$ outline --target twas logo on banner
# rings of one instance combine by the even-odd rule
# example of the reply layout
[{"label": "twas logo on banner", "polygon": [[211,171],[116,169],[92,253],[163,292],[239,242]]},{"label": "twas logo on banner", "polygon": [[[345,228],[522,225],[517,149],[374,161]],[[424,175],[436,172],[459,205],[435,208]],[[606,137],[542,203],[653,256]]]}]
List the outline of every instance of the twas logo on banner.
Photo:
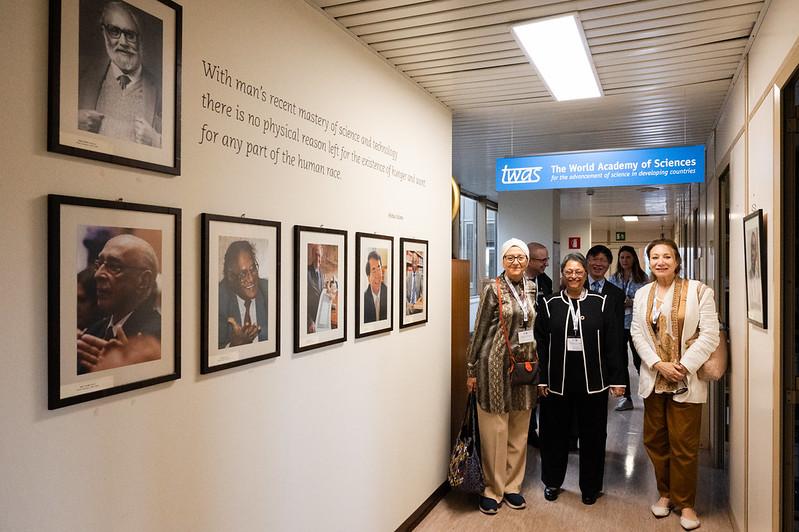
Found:
[{"label": "twas logo on banner", "polygon": [[704,181],[705,163],[705,145],[628,150],[583,152],[496,159],[496,191],[572,188],[690,183]]}]

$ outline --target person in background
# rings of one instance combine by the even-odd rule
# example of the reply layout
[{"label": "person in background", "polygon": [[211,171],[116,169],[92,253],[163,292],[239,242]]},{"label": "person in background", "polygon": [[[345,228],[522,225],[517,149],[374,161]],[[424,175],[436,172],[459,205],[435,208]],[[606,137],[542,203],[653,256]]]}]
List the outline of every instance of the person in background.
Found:
[{"label": "person in background", "polygon": [[[536,292],[536,307],[538,307],[545,296],[549,296],[552,292],[552,280],[545,272],[550,258],[547,249],[544,245],[537,242],[529,242],[527,245],[529,257],[529,261],[525,274],[529,280],[535,284]],[[531,416],[530,427],[528,433],[528,445],[538,448],[540,445],[539,437],[536,431],[538,427],[537,418],[537,408],[534,406],[531,411]]]},{"label": "person in background", "polygon": [[601,494],[603,486],[607,425],[608,389],[616,398],[624,393],[620,336],[616,330],[618,321],[608,305],[609,298],[584,288],[589,264],[580,253],[570,253],[564,257],[561,268],[564,289],[544,299],[536,320],[535,331],[541,371],[539,380],[541,448],[541,474],[546,501],[557,500],[567,470],[569,447],[568,443],[574,415],[578,418],[579,452],[579,484],[584,505],[592,505]]},{"label": "person in background", "polygon": [[[642,269],[636,252],[633,247],[625,245],[619,249],[616,272],[609,278],[610,282],[622,290],[624,297],[624,320],[625,346],[629,346],[633,359],[633,363],[637,373],[640,373],[640,358],[631,339],[630,331],[634,298],[637,290],[647,283],[646,273]],[[634,408],[631,396],[631,389],[629,375],[629,370],[625,373],[627,377],[624,397],[620,399],[615,409],[617,411],[626,411]]]},{"label": "person in background", "polygon": [[702,405],[707,400],[708,384],[698,378],[697,373],[719,344],[719,325],[712,289],[697,281],[684,279],[679,276],[682,260],[676,243],[669,239],[657,239],[648,244],[646,251],[654,281],[638,290],[634,300],[631,336],[641,359],[639,386],[639,395],[644,398],[644,445],[653,465],[660,499],[649,508],[656,517],[667,517],[673,507],[681,509],[680,525],[688,531],[701,526],[695,508]]},{"label": "person in background", "polygon": [[512,509],[522,509],[527,506],[521,490],[526,465],[527,451],[526,441],[530,419],[530,411],[536,400],[536,383],[511,385],[511,354],[516,362],[535,361],[536,347],[533,330],[536,314],[534,285],[526,280],[524,273],[528,263],[528,249],[523,241],[513,238],[502,244],[501,254],[504,270],[493,282],[486,284],[481,296],[476,318],[474,332],[467,351],[467,391],[477,393],[478,428],[480,433],[482,464],[485,482],[485,489],[480,499],[479,510],[488,515],[496,514],[499,506],[503,501]]},{"label": "person in background", "polygon": [[249,344],[267,340],[268,300],[268,280],[259,276],[259,267],[254,246],[249,241],[239,240],[231,243],[226,250],[224,258],[224,277],[218,284],[218,349]]}]

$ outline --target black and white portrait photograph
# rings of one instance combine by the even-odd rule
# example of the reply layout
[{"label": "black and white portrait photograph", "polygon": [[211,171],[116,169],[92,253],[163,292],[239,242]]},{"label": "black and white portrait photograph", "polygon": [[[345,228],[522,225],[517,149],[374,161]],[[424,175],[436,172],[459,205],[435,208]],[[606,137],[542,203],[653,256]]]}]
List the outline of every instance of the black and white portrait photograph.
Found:
[{"label": "black and white portrait photograph", "polygon": [[347,292],[346,278],[347,256],[347,232],[342,230],[301,226],[294,226],[294,264],[295,272],[294,295],[294,352],[301,352],[346,341],[346,314]]},{"label": "black and white portrait photograph", "polygon": [[400,238],[400,291],[401,295],[400,326],[402,328],[427,322],[427,256],[428,242],[424,240],[405,238]]},{"label": "black and white portrait photograph", "polygon": [[179,378],[179,235],[180,211],[176,209],[60,196],[49,196],[49,335],[50,409],[169,380]]},{"label": "black and white portrait photograph", "polygon": [[393,270],[391,266],[393,262],[393,247],[394,239],[390,236],[357,232],[356,237],[356,255],[359,267],[356,273],[356,338],[367,336],[389,331],[393,328]]},{"label": "black and white portrait photograph", "polygon": [[179,173],[179,84],[181,7],[167,0],[51,0],[52,19],[51,46],[51,106],[49,146],[51,150],[175,174]]},{"label": "black and white portrait photograph", "polygon": [[744,250],[748,321],[762,328],[767,329],[767,299],[765,233],[762,208],[744,217]]},{"label": "black and white portrait photograph", "polygon": [[202,279],[201,284],[202,306],[201,373],[207,373],[279,356],[280,313],[278,304],[280,291],[280,223],[266,220],[241,218],[203,213],[202,218]]}]

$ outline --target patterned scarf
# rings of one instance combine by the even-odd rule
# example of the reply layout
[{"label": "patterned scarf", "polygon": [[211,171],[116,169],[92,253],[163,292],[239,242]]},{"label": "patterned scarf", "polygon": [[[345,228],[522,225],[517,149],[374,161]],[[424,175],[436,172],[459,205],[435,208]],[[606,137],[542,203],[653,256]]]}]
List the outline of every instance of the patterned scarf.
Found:
[{"label": "patterned scarf", "polygon": [[[656,328],[652,321],[652,310],[657,287],[656,281],[650,291],[647,306],[647,329],[654,342],[657,353],[661,361],[675,363],[680,362],[681,335],[685,317],[685,311],[687,295],[688,280],[677,278],[674,283],[674,291],[670,313],[671,331],[668,330],[665,314],[662,310],[657,319]],[[658,372],[656,374],[655,393],[682,393],[686,388],[686,382],[671,382]]]}]

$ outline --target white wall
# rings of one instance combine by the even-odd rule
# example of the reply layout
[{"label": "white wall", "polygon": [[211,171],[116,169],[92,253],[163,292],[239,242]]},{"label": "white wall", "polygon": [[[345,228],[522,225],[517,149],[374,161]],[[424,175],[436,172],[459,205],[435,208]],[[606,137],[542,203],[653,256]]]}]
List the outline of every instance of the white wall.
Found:
[{"label": "white wall", "polygon": [[[450,232],[451,118],[448,112],[308,5],[294,0],[219,2],[200,0],[183,1],[183,175],[175,177],[46,152],[48,3],[0,0],[4,28],[0,57],[3,104],[0,118],[6,126],[0,169],[2,316],[0,334],[4,341],[0,391],[4,428],[0,453],[0,531],[42,531],[391,530],[404,521],[445,479],[449,447],[450,375]],[[178,381],[52,411],[47,411],[47,313],[46,195],[53,193],[172,206],[182,208],[182,378]],[[429,239],[429,324],[354,341],[353,269],[349,274],[348,342],[333,347],[292,355],[293,277],[292,228],[296,223],[348,229],[351,266],[355,231],[375,232],[400,236]],[[200,280],[199,215],[203,212],[282,220],[281,357],[206,376],[199,376]],[[251,129],[213,116],[200,108],[201,94],[207,90],[244,107],[255,107],[251,98],[220,89],[202,75],[203,58],[264,84],[267,91],[284,96],[386,141],[399,151],[397,165],[427,180],[423,187],[386,179],[358,166],[342,164],[342,181],[323,178],[298,169],[237,157],[216,146],[196,144],[203,122],[240,136],[255,137]],[[263,114],[275,113],[265,105],[256,108]]]},{"label": "white wall", "polygon": [[[498,245],[513,237],[519,238],[525,242],[536,241],[546,246],[552,258],[553,256],[553,244],[557,239],[559,232],[560,202],[559,192],[555,190],[498,192]],[[558,270],[551,259],[546,273],[552,277],[552,268]],[[501,256],[498,259],[500,263],[498,267],[501,268]]]},{"label": "white wall", "polygon": [[[592,245],[592,232],[590,219],[569,219],[561,221],[560,226],[561,256],[562,257],[569,253],[578,252],[585,255]],[[569,237],[580,237],[580,249],[569,249]],[[557,264],[556,268],[560,268]]]}]

